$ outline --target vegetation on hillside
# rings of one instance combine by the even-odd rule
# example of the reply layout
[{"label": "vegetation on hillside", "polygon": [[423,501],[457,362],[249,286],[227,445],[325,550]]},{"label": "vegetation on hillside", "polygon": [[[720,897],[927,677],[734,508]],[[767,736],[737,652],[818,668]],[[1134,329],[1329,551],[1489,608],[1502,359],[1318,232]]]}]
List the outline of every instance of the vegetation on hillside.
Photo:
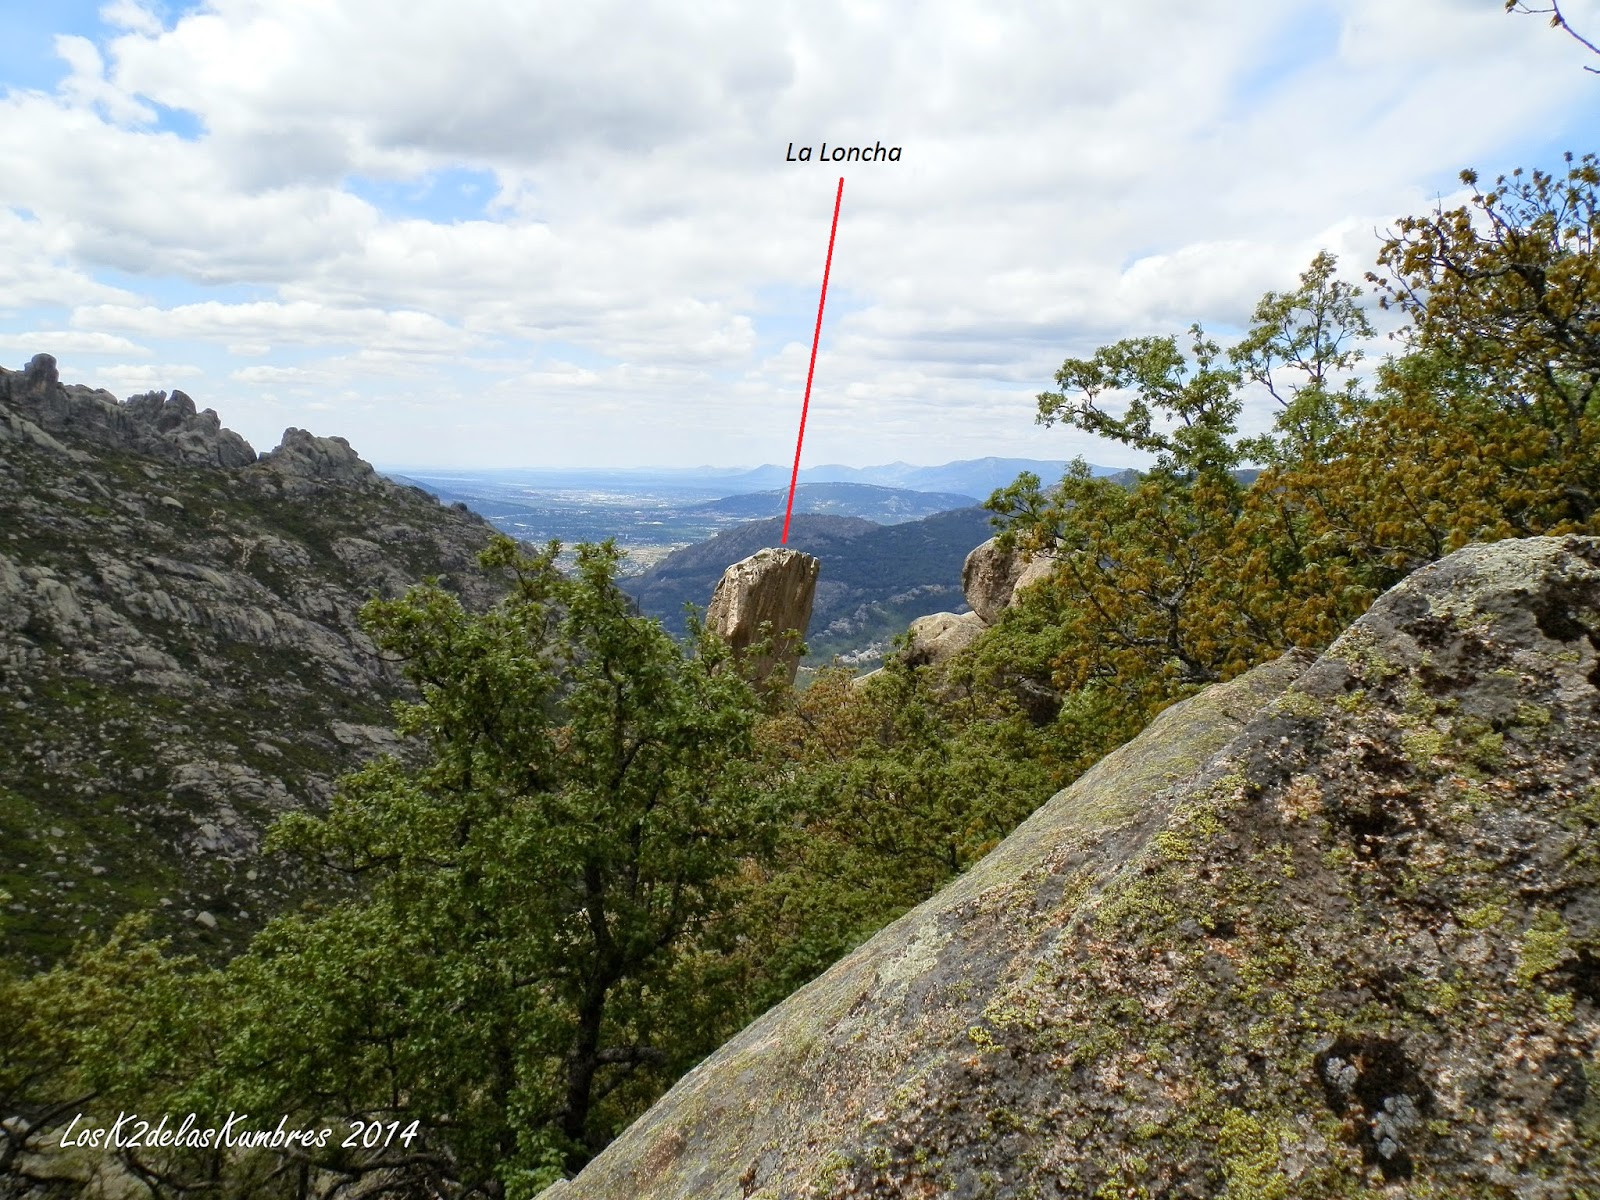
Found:
[{"label": "vegetation on hillside", "polygon": [[[385,760],[346,779],[332,813],[284,822],[274,844],[360,882],[359,898],[278,920],[222,970],[172,956],[131,927],[48,973],[0,975],[0,1108],[0,1168],[69,1194],[44,1178],[82,1167],[71,1154],[35,1154],[81,1111],[105,1126],[121,1108],[220,1128],[232,1112],[251,1113],[247,1127],[334,1128],[329,1146],[124,1149],[121,1164],[155,1194],[528,1196],[590,1155],[722,1037],[974,862],[1036,805],[1173,701],[1295,647],[1319,648],[1405,574],[1469,541],[1600,529],[1600,166],[1588,155],[1557,176],[1517,173],[1473,194],[1469,205],[1399,222],[1367,278],[1406,323],[1394,353],[1363,375],[1361,354],[1373,335],[1357,290],[1320,254],[1290,292],[1265,296],[1244,339],[1227,351],[1205,334],[1128,339],[1064,364],[1038,415],[1148,451],[1155,465],[1127,484],[1094,479],[1079,465],[1051,489],[1027,475],[990,501],[1008,539],[1059,563],[965,658],[938,672],[895,665],[864,688],[829,673],[801,695],[753,692],[703,634],[688,651],[625,602],[609,547],[583,547],[574,576],[499,542],[485,561],[512,577],[511,595],[488,615],[472,616],[436,587],[368,606],[367,627],[422,691],[400,714],[401,730],[427,749],[416,769]],[[1273,402],[1269,429],[1240,428],[1250,394]],[[380,1129],[380,1145],[340,1147],[353,1119]]]}]

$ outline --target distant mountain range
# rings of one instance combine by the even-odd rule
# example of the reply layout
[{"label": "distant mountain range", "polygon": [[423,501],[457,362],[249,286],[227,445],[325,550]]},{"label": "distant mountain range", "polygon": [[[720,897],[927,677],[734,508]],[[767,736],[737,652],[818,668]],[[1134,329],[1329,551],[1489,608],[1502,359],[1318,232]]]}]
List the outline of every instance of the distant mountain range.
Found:
[{"label": "distant mountain range", "polygon": [[[812,663],[882,645],[918,615],[962,609],[961,572],[967,553],[994,533],[984,509],[969,507],[899,524],[883,525],[855,517],[798,514],[792,519],[787,546],[819,557],[822,565],[807,643]],[[685,603],[704,608],[725,567],[763,548],[780,544],[782,517],[732,527],[705,541],[672,552],[652,568],[624,582],[645,613],[658,618],[670,631],[683,632]]]},{"label": "distant mountain range", "polygon": [[[894,524],[916,520],[938,513],[978,505],[977,497],[945,492],[933,492],[855,483],[805,483],[796,487],[794,513],[823,514],[864,518],[882,524]],[[788,493],[786,488],[731,496],[694,505],[684,510],[685,514],[703,514],[749,520],[782,515],[787,507]]]},{"label": "distant mountain range", "polygon": [[[788,488],[792,467],[770,464],[750,469],[703,467],[687,468],[509,468],[453,472],[423,467],[398,469],[438,487],[454,478],[480,484],[488,480],[501,486],[518,485],[536,488],[618,488],[630,490],[652,487],[679,489],[709,488],[729,495]],[[1023,471],[1032,471],[1048,484],[1060,478],[1066,461],[987,457],[923,467],[901,462],[859,468],[835,464],[805,467],[798,473],[801,484],[844,483],[948,493],[985,500],[994,489],[1008,485]],[[1119,468],[1091,466],[1094,474],[1113,475]]]},{"label": "distant mountain range", "polygon": [[[702,541],[736,523],[783,516],[788,498],[788,471],[773,465],[746,472],[703,468],[688,470],[489,470],[475,469],[390,471],[390,479],[422,488],[447,504],[461,502],[513,537],[536,543],[557,539],[566,545],[612,538],[630,554],[626,569],[630,574],[657,564],[668,551]],[[972,507],[1027,468],[1050,478],[1059,478],[1060,464],[1024,459],[982,459],[930,468],[896,464],[876,468],[818,467],[806,471],[796,493],[794,512],[862,518],[885,525],[914,521],[941,512]],[[814,478],[831,474],[855,476],[846,480]],[[934,487],[942,479],[953,480],[953,487]],[[904,482],[866,482],[863,477]]]}]

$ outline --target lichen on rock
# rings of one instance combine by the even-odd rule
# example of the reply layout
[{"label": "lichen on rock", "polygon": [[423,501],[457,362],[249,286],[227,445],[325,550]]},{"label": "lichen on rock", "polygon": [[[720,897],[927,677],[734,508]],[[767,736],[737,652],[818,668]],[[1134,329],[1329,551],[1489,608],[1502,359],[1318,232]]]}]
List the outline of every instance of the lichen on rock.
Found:
[{"label": "lichen on rock", "polygon": [[1600,1128],[1600,540],[1553,538],[1471,547],[1417,573],[1386,595],[1318,660],[1292,654],[1179,704],[1045,805],[975,868],[748,1027],[687,1077],[567,1186],[563,1200],[818,1196],[1511,1197],[1528,1200],[1594,1196]]}]

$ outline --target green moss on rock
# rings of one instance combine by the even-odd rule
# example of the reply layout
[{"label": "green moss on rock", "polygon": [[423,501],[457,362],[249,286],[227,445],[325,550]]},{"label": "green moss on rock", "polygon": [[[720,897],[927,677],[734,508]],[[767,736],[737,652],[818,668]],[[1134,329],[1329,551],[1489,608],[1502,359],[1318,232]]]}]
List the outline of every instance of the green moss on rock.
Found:
[{"label": "green moss on rock", "polygon": [[[745,1030],[682,1082],[573,1181],[567,1199],[949,1196],[1286,1198],[1578,1196],[1593,1190],[1600,1041],[1600,871],[1587,849],[1599,824],[1600,714],[1593,697],[1600,631],[1600,542],[1573,538],[1472,547],[1416,575],[1381,601],[1318,662],[1290,657],[1182,702],[1044,806],[973,870]],[[681,1138],[669,1163],[656,1148]]]}]

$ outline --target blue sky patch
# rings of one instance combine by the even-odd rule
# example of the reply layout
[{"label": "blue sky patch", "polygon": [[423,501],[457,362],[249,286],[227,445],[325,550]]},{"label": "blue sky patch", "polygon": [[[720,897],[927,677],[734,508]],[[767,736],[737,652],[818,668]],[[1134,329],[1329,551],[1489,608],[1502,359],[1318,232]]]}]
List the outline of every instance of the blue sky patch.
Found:
[{"label": "blue sky patch", "polygon": [[419,219],[444,224],[485,218],[487,205],[496,193],[497,185],[493,171],[468,168],[451,168],[432,172],[422,177],[404,180],[389,180],[350,176],[344,180],[344,190],[370,203],[390,219]]},{"label": "blue sky patch", "polygon": [[23,2],[0,5],[0,78],[8,90],[53,91],[69,71],[65,62],[56,55],[54,46],[57,35],[74,34],[98,41],[106,30],[97,16],[103,0],[53,0],[48,4]]},{"label": "blue sky patch", "polygon": [[1335,53],[1338,48],[1342,23],[1339,13],[1330,4],[1320,4],[1311,10],[1301,9],[1288,11],[1266,44],[1255,68],[1244,73],[1233,83],[1232,98],[1235,110],[1245,112],[1257,108],[1284,84]]}]

